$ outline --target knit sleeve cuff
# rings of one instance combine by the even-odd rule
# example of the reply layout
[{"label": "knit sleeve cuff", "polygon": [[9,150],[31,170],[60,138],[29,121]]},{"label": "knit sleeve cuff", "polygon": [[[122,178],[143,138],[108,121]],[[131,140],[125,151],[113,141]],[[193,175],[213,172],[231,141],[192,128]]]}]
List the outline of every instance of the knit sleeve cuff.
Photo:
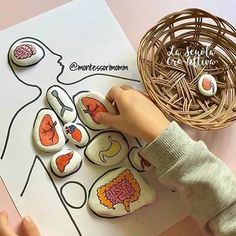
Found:
[{"label": "knit sleeve cuff", "polygon": [[188,157],[192,150],[192,146],[195,142],[189,137],[187,133],[184,132],[176,122],[172,122],[158,137],[143,149],[140,152],[141,155],[154,166],[156,167],[157,177],[163,174],[178,162],[183,159]]}]

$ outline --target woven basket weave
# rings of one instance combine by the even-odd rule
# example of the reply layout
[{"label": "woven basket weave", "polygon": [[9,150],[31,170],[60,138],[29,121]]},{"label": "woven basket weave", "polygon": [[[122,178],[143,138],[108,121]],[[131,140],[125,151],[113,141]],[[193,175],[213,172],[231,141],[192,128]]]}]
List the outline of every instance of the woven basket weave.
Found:
[{"label": "woven basket weave", "polygon": [[[161,110],[179,121],[198,129],[205,130],[210,130],[223,128],[232,124],[236,119],[236,97],[235,93],[236,75],[236,29],[228,22],[205,11],[198,9],[187,9],[166,16],[147,32],[141,40],[138,52],[138,65],[142,80],[149,96]],[[217,84],[217,93],[211,97],[207,97],[201,94],[198,90],[197,84],[199,79],[204,74],[210,74],[215,77]],[[199,52],[203,52],[198,63],[194,62]],[[193,56],[189,55],[189,50],[197,54]],[[179,52],[174,55],[170,53],[173,48],[173,52]]]}]

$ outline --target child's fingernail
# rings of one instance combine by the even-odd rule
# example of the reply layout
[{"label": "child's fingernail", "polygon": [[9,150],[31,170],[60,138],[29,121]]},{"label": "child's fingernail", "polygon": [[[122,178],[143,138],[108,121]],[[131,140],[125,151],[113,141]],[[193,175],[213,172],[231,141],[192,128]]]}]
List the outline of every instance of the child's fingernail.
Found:
[{"label": "child's fingernail", "polygon": [[25,216],[24,219],[27,223],[30,223],[32,220],[30,216]]},{"label": "child's fingernail", "polygon": [[2,215],[8,216],[8,214],[6,210],[2,210],[0,213]]}]

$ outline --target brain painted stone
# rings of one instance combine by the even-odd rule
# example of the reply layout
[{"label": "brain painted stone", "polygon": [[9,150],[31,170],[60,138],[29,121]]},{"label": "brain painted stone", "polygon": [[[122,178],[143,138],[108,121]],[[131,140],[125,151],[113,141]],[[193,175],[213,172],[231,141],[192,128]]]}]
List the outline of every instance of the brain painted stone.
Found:
[{"label": "brain painted stone", "polygon": [[44,49],[37,44],[33,42],[27,42],[23,41],[15,44],[11,47],[9,54],[9,56],[11,60],[15,65],[25,67],[29,66],[34,65],[41,61],[45,54]]}]

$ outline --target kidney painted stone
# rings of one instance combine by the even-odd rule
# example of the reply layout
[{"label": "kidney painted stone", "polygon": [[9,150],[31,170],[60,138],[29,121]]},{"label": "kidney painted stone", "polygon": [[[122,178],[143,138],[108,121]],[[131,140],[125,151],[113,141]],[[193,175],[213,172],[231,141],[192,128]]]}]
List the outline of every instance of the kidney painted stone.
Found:
[{"label": "kidney painted stone", "polygon": [[13,63],[17,65],[18,66],[26,67],[29,66],[36,64],[43,58],[45,54],[43,49],[39,46],[36,44],[32,42],[22,42],[17,44],[16,44],[11,48],[10,53],[10,57]]},{"label": "kidney painted stone", "polygon": [[107,132],[102,132],[95,136],[94,137],[88,145],[85,150],[85,156],[92,162],[98,165],[103,166],[111,166],[116,164],[123,160],[123,159],[127,157],[129,148],[128,143],[126,139],[120,132],[114,131],[105,131]]},{"label": "kidney painted stone", "polygon": [[215,95],[217,91],[217,84],[215,79],[212,75],[208,74],[205,74],[201,76],[198,82],[198,89],[201,94],[208,97]]},{"label": "kidney painted stone", "polygon": [[128,155],[128,156],[130,163],[136,170],[141,171],[146,171],[152,169],[153,167],[150,162],[147,161],[142,154],[142,147],[132,147],[129,152]]},{"label": "kidney painted stone", "polygon": [[60,123],[59,120],[56,115],[52,110],[48,109],[44,109],[40,110],[36,117],[33,128],[33,139],[35,143],[36,146],[43,151],[48,152],[55,152],[60,150],[65,144],[65,137]]},{"label": "kidney painted stone", "polygon": [[108,126],[103,124],[99,124],[95,119],[96,114],[100,112],[111,112],[109,113],[115,114],[116,112],[114,108],[110,102],[101,94],[96,92],[80,92],[77,97],[77,108],[80,120],[88,127],[91,129],[96,130],[100,130],[108,128]]},{"label": "kidney painted stone", "polygon": [[86,146],[86,145],[89,141],[89,135],[87,131],[83,126],[83,125],[75,123],[69,122],[71,123],[66,123],[64,126],[64,133],[66,137],[67,137],[70,142],[78,146],[78,147],[82,147]]},{"label": "kidney painted stone", "polygon": [[131,213],[142,207],[152,203],[156,197],[156,193],[154,189],[146,182],[138,172],[131,168],[127,167],[123,167],[117,169],[111,170],[106,173],[97,180],[90,189],[89,196],[88,204],[90,208],[96,215],[109,218],[123,216]]},{"label": "kidney painted stone", "polygon": [[82,164],[82,160],[81,155],[77,152],[73,150],[63,150],[53,155],[51,162],[51,168],[54,174],[59,177],[65,177],[74,173],[79,170]]},{"label": "kidney painted stone", "polygon": [[64,123],[72,122],[76,120],[77,114],[75,106],[70,97],[64,89],[59,86],[53,85],[55,86],[50,87],[47,91],[46,97],[48,102],[52,108],[57,114]]}]

